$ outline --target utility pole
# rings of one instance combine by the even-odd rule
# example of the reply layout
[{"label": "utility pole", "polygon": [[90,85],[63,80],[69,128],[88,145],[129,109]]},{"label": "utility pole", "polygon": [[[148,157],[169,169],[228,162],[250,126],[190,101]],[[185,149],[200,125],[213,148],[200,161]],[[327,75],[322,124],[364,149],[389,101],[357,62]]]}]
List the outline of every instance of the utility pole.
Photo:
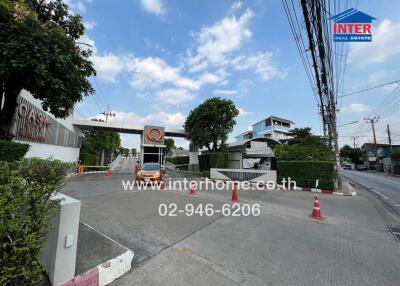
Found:
[{"label": "utility pole", "polygon": [[[389,124],[387,124],[387,130],[388,138],[390,149],[390,153],[393,154],[393,150],[391,136]],[[392,158],[391,161],[391,173],[394,174],[394,163]]]},{"label": "utility pole", "polygon": [[107,107],[107,111],[105,111],[99,114],[103,114],[104,115],[106,119],[105,121],[108,122],[108,118],[109,116],[111,117],[115,117],[115,113],[111,113],[109,105]]},{"label": "utility pole", "polygon": [[378,122],[378,121],[380,117],[378,116],[376,116],[372,118],[364,118],[364,119],[367,123],[371,123],[373,134],[374,143],[375,147],[376,167],[376,171],[378,171],[378,152],[376,136],[375,129],[375,123]]},{"label": "utility pole", "polygon": [[392,144],[391,136],[389,124],[387,124],[387,131],[389,144],[391,153],[393,153],[393,149]]},{"label": "utility pole", "polygon": [[360,136],[349,136],[352,138],[353,142],[353,148],[356,149],[356,139],[360,138],[358,137]]}]

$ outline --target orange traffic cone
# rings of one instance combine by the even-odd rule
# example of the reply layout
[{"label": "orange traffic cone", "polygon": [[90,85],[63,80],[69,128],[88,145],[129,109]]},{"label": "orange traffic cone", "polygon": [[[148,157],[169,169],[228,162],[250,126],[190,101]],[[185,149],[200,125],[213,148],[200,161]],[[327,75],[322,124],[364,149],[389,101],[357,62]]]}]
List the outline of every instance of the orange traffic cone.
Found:
[{"label": "orange traffic cone", "polygon": [[322,216],[320,208],[319,200],[317,194],[315,194],[314,197],[314,202],[313,211],[311,215],[310,216],[311,218],[321,220],[323,219]]},{"label": "orange traffic cone", "polygon": [[197,195],[196,189],[196,185],[193,183],[191,183],[190,186],[189,190],[190,189],[189,195]]},{"label": "orange traffic cone", "polygon": [[190,193],[188,194],[193,195],[197,195],[196,188],[195,184],[193,182],[190,186]]},{"label": "orange traffic cone", "polygon": [[110,169],[109,168],[106,172],[106,176],[112,176],[112,170]]},{"label": "orange traffic cone", "polygon": [[237,182],[234,182],[232,192],[232,202],[239,202],[237,187]]}]

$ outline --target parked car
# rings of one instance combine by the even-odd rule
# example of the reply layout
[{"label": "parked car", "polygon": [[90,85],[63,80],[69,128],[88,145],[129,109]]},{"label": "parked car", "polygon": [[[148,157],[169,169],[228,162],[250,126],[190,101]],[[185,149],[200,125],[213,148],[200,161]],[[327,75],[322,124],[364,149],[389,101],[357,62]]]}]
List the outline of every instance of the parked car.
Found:
[{"label": "parked car", "polygon": [[163,171],[160,164],[158,163],[144,163],[141,167],[136,174],[136,180],[138,181],[142,181],[146,182],[155,181],[160,182],[163,178]]},{"label": "parked car", "polygon": [[352,169],[350,164],[343,164],[342,167],[344,170],[351,170]]},{"label": "parked car", "polygon": [[361,164],[359,165],[357,165],[356,168],[358,171],[364,171],[369,169],[365,166],[366,165]]}]

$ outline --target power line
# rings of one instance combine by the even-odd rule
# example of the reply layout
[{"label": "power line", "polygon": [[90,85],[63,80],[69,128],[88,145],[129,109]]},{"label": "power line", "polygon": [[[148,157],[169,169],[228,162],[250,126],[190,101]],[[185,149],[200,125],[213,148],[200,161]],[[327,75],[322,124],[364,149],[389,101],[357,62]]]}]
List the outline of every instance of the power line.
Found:
[{"label": "power line", "polygon": [[103,93],[101,88],[100,87],[100,86],[97,81],[96,77],[94,77],[94,80],[98,90],[99,90],[100,96],[104,102],[106,107],[110,106],[109,105]]},{"label": "power line", "polygon": [[381,84],[364,89],[354,92],[349,93],[341,96],[338,97],[341,98],[349,96],[360,93],[371,90],[381,87],[389,85],[396,83],[399,83],[400,81],[400,80],[396,80],[396,81],[389,82],[387,83]]}]

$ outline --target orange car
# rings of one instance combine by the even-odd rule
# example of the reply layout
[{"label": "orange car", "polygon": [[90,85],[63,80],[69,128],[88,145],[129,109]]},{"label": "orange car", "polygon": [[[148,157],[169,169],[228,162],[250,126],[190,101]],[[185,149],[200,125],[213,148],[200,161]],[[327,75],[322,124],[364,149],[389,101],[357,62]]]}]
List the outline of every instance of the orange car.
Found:
[{"label": "orange car", "polygon": [[141,167],[141,168],[136,174],[136,180],[139,181],[146,181],[144,182],[156,181],[158,182],[162,180],[163,176],[163,172],[159,163],[144,163]]}]

